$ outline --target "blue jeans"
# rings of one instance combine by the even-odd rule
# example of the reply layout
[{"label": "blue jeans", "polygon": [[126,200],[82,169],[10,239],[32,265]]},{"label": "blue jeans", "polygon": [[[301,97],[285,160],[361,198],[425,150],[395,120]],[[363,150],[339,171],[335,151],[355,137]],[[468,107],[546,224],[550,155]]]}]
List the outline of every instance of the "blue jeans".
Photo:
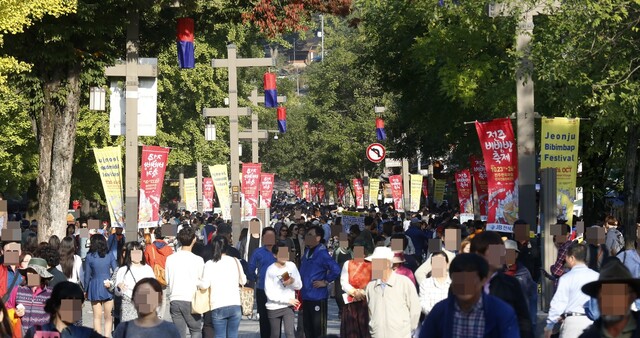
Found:
[{"label": "blue jeans", "polygon": [[237,338],[239,326],[242,314],[241,313],[241,305],[235,305],[213,309],[211,315],[216,338],[223,338],[227,337],[232,338]]}]

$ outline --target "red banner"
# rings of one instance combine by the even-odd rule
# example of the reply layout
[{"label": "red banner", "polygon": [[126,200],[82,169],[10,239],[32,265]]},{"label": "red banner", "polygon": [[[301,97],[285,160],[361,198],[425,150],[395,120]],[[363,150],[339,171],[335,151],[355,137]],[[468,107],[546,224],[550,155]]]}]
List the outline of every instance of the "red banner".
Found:
[{"label": "red banner", "polygon": [[203,178],[203,185],[202,189],[203,195],[203,210],[206,211],[212,211],[213,209],[214,188],[213,179],[211,178],[207,177]]},{"label": "red banner", "polygon": [[311,184],[309,190],[310,188],[310,195],[311,201],[315,201],[316,200],[317,192],[317,186],[315,184]]},{"label": "red banner", "polygon": [[518,219],[518,202],[517,179],[518,172],[517,151],[512,125],[510,119],[505,118],[483,123],[476,122],[476,128],[483,154],[487,174],[488,192],[488,209],[487,230],[492,231],[512,232],[513,224]]},{"label": "red banner", "polygon": [[158,213],[164,178],[169,152],[169,148],[154,146],[143,146],[141,157],[141,167],[140,190],[139,205],[138,226],[141,228],[154,227],[158,226],[159,217]]},{"label": "red banner", "polygon": [[308,203],[310,200],[310,184],[308,181],[304,181],[303,184],[303,199],[305,199]]},{"label": "red banner", "polygon": [[364,202],[364,187],[363,180],[358,178],[353,178],[355,179],[352,179],[353,188],[355,196],[355,204],[356,208],[363,208],[365,207]]},{"label": "red banner", "polygon": [[460,207],[460,214],[466,214],[465,217],[473,217],[473,196],[471,182],[471,175],[469,169],[465,169],[455,173],[455,177],[458,196],[459,203]]},{"label": "red banner", "polygon": [[269,208],[271,207],[271,203],[274,186],[274,178],[275,174],[269,173],[261,173],[260,191],[261,199],[261,204],[260,202],[261,207]]},{"label": "red banner", "polygon": [[259,188],[261,173],[261,163],[242,163],[242,184],[241,189],[244,196],[244,203],[242,216],[245,218],[252,218],[257,217],[257,213],[259,192]]},{"label": "red banner", "polygon": [[325,187],[323,183],[319,183],[317,184],[318,188],[318,193],[319,201],[320,203],[324,203],[325,195]]},{"label": "red banner", "polygon": [[478,196],[479,206],[479,210],[482,220],[486,220],[488,213],[488,194],[487,175],[485,165],[483,160],[478,158],[475,156],[471,156],[470,159],[472,175],[473,175],[474,185]]},{"label": "red banner", "polygon": [[299,182],[298,180],[290,180],[290,188],[295,196],[298,198],[301,198],[301,193],[300,189]]},{"label": "red banner", "polygon": [[404,206],[403,205],[403,183],[401,175],[394,175],[389,177],[389,182],[391,187],[391,191],[394,204],[394,210],[403,210]]},{"label": "red banner", "polygon": [[422,192],[425,198],[428,198],[428,193],[429,181],[428,177],[424,177],[422,183]]},{"label": "red banner", "polygon": [[345,186],[343,182],[339,181],[336,182],[337,198],[337,203],[340,204],[344,204],[345,188]]}]

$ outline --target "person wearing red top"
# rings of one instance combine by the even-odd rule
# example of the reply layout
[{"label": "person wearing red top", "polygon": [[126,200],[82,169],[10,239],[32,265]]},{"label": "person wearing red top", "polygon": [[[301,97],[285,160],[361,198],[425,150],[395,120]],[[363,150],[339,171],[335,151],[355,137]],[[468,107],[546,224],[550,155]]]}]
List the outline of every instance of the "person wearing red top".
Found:
[{"label": "person wearing red top", "polygon": [[402,251],[395,251],[394,254],[392,270],[396,272],[397,274],[406,276],[407,277],[411,280],[415,287],[416,286],[417,286],[416,280],[414,275],[412,271],[408,268],[403,265],[405,261],[404,254]]},{"label": "person wearing red top", "polygon": [[[146,263],[153,269],[156,264],[160,266],[164,269],[166,265],[166,260],[168,256],[174,253],[173,248],[168,245],[163,239],[164,238],[161,232],[161,228],[159,227],[154,229],[155,241],[145,246],[144,254]],[[161,309],[159,313],[160,317],[162,318],[166,311],[166,307],[167,303],[166,298],[166,284],[163,288],[163,292],[161,305]]]},{"label": "person wearing red top", "polygon": [[343,296],[346,298],[341,317],[340,336],[348,338],[357,338],[361,337],[366,338],[371,337],[369,331],[369,317],[368,306],[364,290],[372,277],[372,264],[364,259],[364,247],[357,245],[354,249],[354,259],[346,261],[343,265],[340,278],[340,283],[345,294],[339,296]]}]

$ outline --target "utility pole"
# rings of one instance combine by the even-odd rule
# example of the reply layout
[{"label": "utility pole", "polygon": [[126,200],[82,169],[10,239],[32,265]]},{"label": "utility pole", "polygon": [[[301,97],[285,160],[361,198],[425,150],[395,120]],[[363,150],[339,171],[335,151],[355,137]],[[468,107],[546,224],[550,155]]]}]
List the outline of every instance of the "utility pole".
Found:
[{"label": "utility pole", "polygon": [[320,17],[321,19],[321,62],[324,62],[324,39],[325,41],[324,32],[324,17],[321,13]]},{"label": "utility pole", "polygon": [[532,230],[536,231],[536,216],[537,212],[536,203],[536,192],[535,188],[536,180],[535,124],[534,101],[534,85],[531,75],[533,71],[533,65],[530,59],[530,42],[532,38],[534,26],[533,17],[539,14],[549,14],[551,9],[560,8],[560,1],[555,1],[551,4],[544,1],[540,1],[533,5],[526,5],[523,0],[513,5],[501,3],[489,4],[489,17],[520,15],[517,31],[516,51],[523,55],[521,62],[516,72],[517,120],[518,181],[519,179],[518,194],[519,218],[523,219],[529,223]]},{"label": "utility pole", "polygon": [[[279,132],[276,130],[259,130],[258,121],[258,114],[252,111],[251,118],[251,130],[248,132],[240,132],[239,140],[251,140],[252,144],[252,163],[259,163],[259,141],[268,139],[268,132]],[[249,100],[254,106],[258,106],[259,103],[265,103],[265,96],[258,96],[258,91],[255,87],[251,93]],[[276,100],[280,103],[284,103],[287,99],[286,96],[278,96]]]},{"label": "utility pole", "polygon": [[204,117],[221,116],[228,116],[230,128],[230,156],[231,190],[232,194],[231,205],[232,225],[235,238],[239,238],[241,229],[241,215],[239,178],[240,174],[239,151],[239,131],[238,118],[242,115],[247,116],[251,114],[251,110],[247,108],[238,108],[237,68],[242,67],[262,67],[275,66],[275,59],[269,58],[237,58],[237,47],[233,44],[229,44],[227,47],[228,54],[227,59],[212,59],[212,67],[217,68],[227,68],[228,72],[229,108],[204,108],[203,113]]}]

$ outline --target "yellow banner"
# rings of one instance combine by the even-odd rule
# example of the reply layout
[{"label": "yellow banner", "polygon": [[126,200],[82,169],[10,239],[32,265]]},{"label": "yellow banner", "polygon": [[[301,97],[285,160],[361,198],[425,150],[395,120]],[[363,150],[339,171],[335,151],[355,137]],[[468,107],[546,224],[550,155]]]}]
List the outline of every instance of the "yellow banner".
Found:
[{"label": "yellow banner", "polygon": [[380,179],[374,178],[370,178],[369,181],[369,204],[373,204],[377,206],[378,204],[378,194],[380,186]]},{"label": "yellow banner", "polygon": [[557,172],[557,193],[558,219],[566,219],[568,224],[572,224],[574,202],[576,191],[576,178],[578,159],[579,131],[580,119],[558,118],[542,118],[541,153],[541,169],[546,168],[556,168]]},{"label": "yellow banner", "polygon": [[437,204],[441,204],[444,200],[445,186],[445,180],[441,179],[434,179],[435,183],[434,188],[434,199]]},{"label": "yellow banner", "polygon": [[94,154],[96,159],[98,170],[102,183],[112,226],[120,227],[124,227],[124,211],[123,196],[122,173],[122,159],[120,147],[107,147],[103,148],[93,148]]},{"label": "yellow banner", "polygon": [[419,174],[411,174],[410,177],[410,211],[419,211],[422,192],[422,186],[423,176]]},{"label": "yellow banner", "polygon": [[214,183],[215,189],[222,212],[222,217],[227,220],[231,219],[230,208],[229,177],[228,179],[227,165],[215,165],[213,166],[209,166],[210,173]]},{"label": "yellow banner", "polygon": [[181,196],[184,196],[186,206],[186,210],[193,212],[193,211],[197,211],[197,199],[196,182],[196,178],[189,178],[184,180],[184,191]]}]

